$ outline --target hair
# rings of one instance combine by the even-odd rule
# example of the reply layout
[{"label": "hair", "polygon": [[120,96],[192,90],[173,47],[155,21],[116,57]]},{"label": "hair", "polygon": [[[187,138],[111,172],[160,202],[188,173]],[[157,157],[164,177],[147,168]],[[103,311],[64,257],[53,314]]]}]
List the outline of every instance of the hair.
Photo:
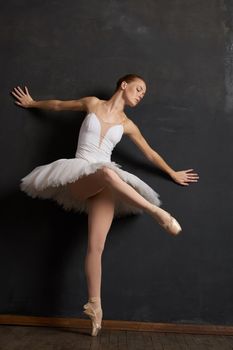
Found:
[{"label": "hair", "polygon": [[137,79],[139,79],[143,81],[144,83],[145,81],[141,76],[134,74],[128,74],[124,76],[119,79],[116,84],[116,87],[115,91],[117,91],[120,87],[122,82],[125,81],[128,83],[129,83]]}]

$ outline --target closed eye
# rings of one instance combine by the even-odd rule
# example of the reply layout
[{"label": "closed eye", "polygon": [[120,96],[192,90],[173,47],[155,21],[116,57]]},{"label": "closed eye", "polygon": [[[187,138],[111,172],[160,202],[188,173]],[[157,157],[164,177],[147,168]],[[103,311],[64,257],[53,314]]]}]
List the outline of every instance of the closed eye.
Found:
[{"label": "closed eye", "polygon": [[[138,92],[143,91],[143,88],[140,86],[141,89],[136,88],[138,89],[137,90]],[[144,91],[142,96],[144,96],[145,92]]]}]

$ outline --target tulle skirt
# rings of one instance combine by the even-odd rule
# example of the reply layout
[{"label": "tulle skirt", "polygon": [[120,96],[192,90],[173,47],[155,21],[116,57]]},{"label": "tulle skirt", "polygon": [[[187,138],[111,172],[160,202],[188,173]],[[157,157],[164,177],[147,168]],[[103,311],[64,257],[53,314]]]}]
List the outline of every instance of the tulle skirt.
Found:
[{"label": "tulle skirt", "polygon": [[[70,159],[60,159],[48,164],[36,167],[28,175],[21,179],[20,188],[28,195],[34,198],[51,199],[55,201],[66,210],[72,210],[78,212],[83,212],[88,213],[87,200],[80,200],[71,196],[70,192],[67,187],[68,184],[77,180],[81,177],[87,175],[94,173],[101,167],[106,166],[114,170],[118,174],[120,178],[131,186],[146,199],[153,204],[160,206],[161,202],[157,193],[148,185],[138,177],[131,173],[121,169],[121,165],[111,161],[90,162],[81,158],[72,158]],[[114,217],[118,217],[126,215],[142,213],[142,210],[117,197],[114,216]]]}]

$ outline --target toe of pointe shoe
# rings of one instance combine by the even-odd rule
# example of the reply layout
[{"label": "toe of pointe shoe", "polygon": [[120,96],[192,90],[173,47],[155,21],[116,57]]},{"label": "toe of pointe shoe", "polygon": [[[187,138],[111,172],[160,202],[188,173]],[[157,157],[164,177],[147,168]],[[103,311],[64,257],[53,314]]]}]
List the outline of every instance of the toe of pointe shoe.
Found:
[{"label": "toe of pointe shoe", "polygon": [[170,216],[169,223],[166,223],[162,224],[163,228],[169,233],[173,235],[178,235],[182,230],[181,226],[180,225],[177,220],[173,217],[172,217],[170,213]]},{"label": "toe of pointe shoe", "polygon": [[99,307],[95,310],[93,308],[90,304],[91,303],[88,303],[83,306],[84,308],[83,312],[84,314],[89,316],[92,322],[92,328],[91,335],[93,336],[97,336],[100,331],[102,327],[101,326],[101,320],[99,323],[97,320],[97,313],[101,312],[102,315],[102,309],[103,308]]},{"label": "toe of pointe shoe", "polygon": [[97,336],[101,330],[101,326],[94,326],[92,329],[91,337],[92,336]]}]

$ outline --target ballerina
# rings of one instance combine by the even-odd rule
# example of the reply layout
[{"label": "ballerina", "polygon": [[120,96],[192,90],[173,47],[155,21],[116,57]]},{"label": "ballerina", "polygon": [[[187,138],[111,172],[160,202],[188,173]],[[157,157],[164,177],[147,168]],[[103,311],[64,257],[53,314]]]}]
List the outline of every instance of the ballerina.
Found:
[{"label": "ballerina", "polygon": [[183,230],[177,220],[169,213],[160,207],[161,203],[158,193],[147,184],[135,175],[122,169],[120,164],[111,161],[111,155],[114,148],[121,139],[123,134],[128,136],[153,164],[168,174],[174,182],[187,187],[190,182],[198,182],[199,176],[192,169],[177,171],[171,168],[157,152],[151,148],[138,127],[124,112],[125,106],[135,107],[143,98],[146,92],[146,83],[141,76],[134,74],[128,74],[118,79],[114,93],[109,100],[102,100],[93,95],[74,100],[65,101],[61,100],[33,100],[26,85],[23,90],[19,85],[10,92],[16,98],[15,103],[19,106],[25,108],[37,108],[57,111],[64,110],[83,111],[87,112],[80,129],[75,157],[70,159],[59,159],[51,163],[39,166],[34,169],[21,180],[20,188],[30,196],[54,200],[66,210],[73,210],[79,212],[86,212],[88,216],[88,245],[85,260],[85,271],[88,289],[88,301],[84,306],[84,314],[89,316],[92,321],[92,336],[96,336],[100,332],[103,315],[101,303],[101,259],[107,235],[109,231],[114,217],[145,212],[152,216],[160,226],[172,235],[177,235]]}]

